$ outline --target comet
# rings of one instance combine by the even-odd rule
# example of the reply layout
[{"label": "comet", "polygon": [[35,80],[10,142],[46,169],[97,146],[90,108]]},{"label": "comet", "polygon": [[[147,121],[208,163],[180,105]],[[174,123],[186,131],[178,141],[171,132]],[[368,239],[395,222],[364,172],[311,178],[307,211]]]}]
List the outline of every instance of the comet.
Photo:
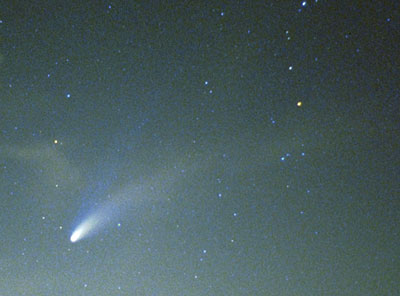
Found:
[{"label": "comet", "polygon": [[109,201],[102,204],[99,208],[95,209],[86,216],[83,220],[75,229],[72,233],[70,239],[71,243],[76,243],[84,238],[89,237],[105,227],[108,224],[117,216],[119,216],[121,206],[118,202],[114,201]]},{"label": "comet", "polygon": [[83,219],[81,223],[76,226],[70,237],[71,243],[75,243],[85,238],[87,238],[97,233],[118,218],[121,218],[123,212],[127,211],[129,209],[129,205],[135,201],[132,197],[137,195],[137,187],[133,187],[126,191],[124,191],[114,195],[111,199],[101,203],[98,207],[94,209],[86,215]]},{"label": "comet", "polygon": [[83,217],[71,233],[70,240],[71,243],[76,243],[82,240],[98,233],[109,225],[119,225],[114,222],[121,220],[126,215],[131,215],[140,209],[142,205],[152,202],[161,201],[163,196],[174,184],[177,175],[168,170],[159,172],[157,175],[146,178],[139,178],[136,182],[129,183],[107,195],[107,198],[100,199],[96,207],[92,209],[87,215]]},{"label": "comet", "polygon": [[73,243],[77,242],[82,236],[82,228],[78,228],[80,229],[75,230],[72,234],[70,238],[70,241]]},{"label": "comet", "polygon": [[74,243],[92,234],[99,228],[102,223],[101,224],[101,219],[95,214],[93,214],[88,217],[80,224],[77,227],[73,232],[70,238],[70,242]]},{"label": "comet", "polygon": [[96,216],[93,214],[87,218],[80,224],[77,227],[73,232],[70,238],[70,242],[74,243],[94,232],[99,225],[99,219],[96,219]]}]

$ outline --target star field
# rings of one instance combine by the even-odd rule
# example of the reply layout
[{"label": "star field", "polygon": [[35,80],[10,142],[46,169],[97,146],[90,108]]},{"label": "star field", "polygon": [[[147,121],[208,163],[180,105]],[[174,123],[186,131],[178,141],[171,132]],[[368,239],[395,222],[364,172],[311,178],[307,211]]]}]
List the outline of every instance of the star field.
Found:
[{"label": "star field", "polygon": [[311,1],[160,1],[5,1],[0,14],[0,229],[0,295],[400,295],[400,260],[400,154],[400,72],[400,7],[396,1],[355,3],[315,0]]}]

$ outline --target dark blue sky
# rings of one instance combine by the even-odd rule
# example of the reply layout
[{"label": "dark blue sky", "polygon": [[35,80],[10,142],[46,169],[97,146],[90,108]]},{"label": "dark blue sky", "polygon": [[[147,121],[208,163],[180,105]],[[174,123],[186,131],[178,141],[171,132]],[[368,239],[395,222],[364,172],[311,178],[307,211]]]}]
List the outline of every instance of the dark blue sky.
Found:
[{"label": "dark blue sky", "polygon": [[[385,3],[312,0],[299,1],[162,1],[5,1],[0,12],[0,232],[0,295],[395,295],[400,294],[400,239],[399,132],[400,90],[400,8],[396,1]],[[88,232],[72,244],[70,235],[84,224]]]}]

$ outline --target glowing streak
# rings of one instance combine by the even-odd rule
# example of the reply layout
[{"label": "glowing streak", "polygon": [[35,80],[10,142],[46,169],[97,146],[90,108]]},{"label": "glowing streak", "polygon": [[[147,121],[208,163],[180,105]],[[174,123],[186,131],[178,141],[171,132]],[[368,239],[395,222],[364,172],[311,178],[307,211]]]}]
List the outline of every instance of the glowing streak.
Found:
[{"label": "glowing streak", "polygon": [[71,236],[70,240],[74,243],[75,242],[82,236],[82,229],[79,229],[75,230]]},{"label": "glowing streak", "polygon": [[130,207],[131,204],[136,204],[140,197],[146,196],[146,198],[153,198],[157,194],[153,186],[147,186],[144,189],[143,185],[132,185],[125,188],[121,191],[115,194],[112,199],[104,202],[97,208],[92,210],[75,229],[71,235],[70,240],[73,244],[94,234],[111,223],[116,217],[121,217],[122,213],[127,211]]},{"label": "glowing streak", "polygon": [[85,220],[75,229],[70,238],[70,242],[74,243],[83,238],[89,234],[99,226],[99,222],[100,222],[98,218],[96,218],[96,215],[92,215]]}]

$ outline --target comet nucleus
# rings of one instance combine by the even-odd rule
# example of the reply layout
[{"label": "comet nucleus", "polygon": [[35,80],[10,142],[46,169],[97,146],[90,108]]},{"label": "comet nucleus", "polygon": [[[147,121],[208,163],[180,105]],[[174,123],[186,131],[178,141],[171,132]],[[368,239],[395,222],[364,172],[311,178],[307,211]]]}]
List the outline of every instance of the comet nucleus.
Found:
[{"label": "comet nucleus", "polygon": [[100,220],[96,218],[96,215],[92,215],[87,218],[80,224],[78,226],[71,235],[70,240],[73,244],[74,243],[87,236],[96,229],[99,225]]},{"label": "comet nucleus", "polygon": [[75,230],[72,234],[70,239],[73,243],[79,240],[81,236],[82,232],[82,230],[80,229],[76,229],[78,230]]}]

